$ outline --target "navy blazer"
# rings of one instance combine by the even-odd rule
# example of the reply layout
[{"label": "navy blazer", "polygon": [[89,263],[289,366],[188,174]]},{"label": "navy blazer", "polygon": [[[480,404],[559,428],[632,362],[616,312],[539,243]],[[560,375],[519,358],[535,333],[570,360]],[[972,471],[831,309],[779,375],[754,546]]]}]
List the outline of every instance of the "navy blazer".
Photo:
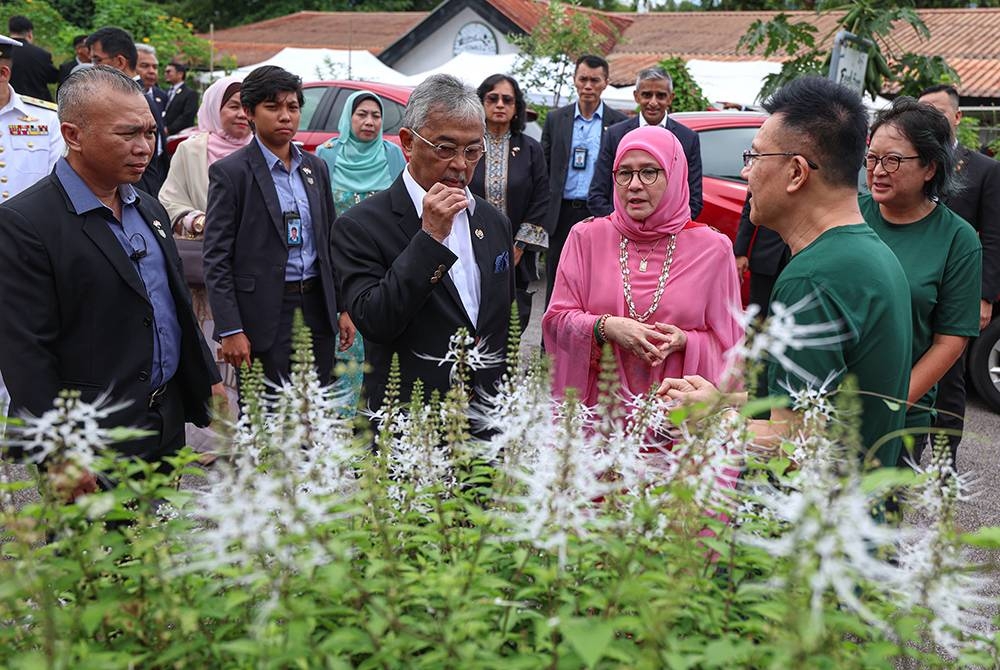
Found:
[{"label": "navy blazer", "polygon": [[[426,395],[435,389],[443,392],[450,388],[450,365],[440,365],[424,356],[443,358],[447,352],[450,338],[462,326],[488,350],[506,356],[509,319],[514,290],[511,225],[504,215],[475,195],[475,212],[470,218],[471,240],[480,275],[480,304],[477,324],[471,322],[448,271],[458,258],[454,253],[422,230],[421,223],[401,175],[391,186],[356,205],[337,219],[333,231],[333,252],[346,308],[364,341],[366,361],[371,367],[365,374],[364,386],[370,408],[381,407],[393,355],[399,355],[402,399],[408,400],[415,379],[422,379]],[[505,364],[473,372],[472,387],[491,391],[505,370]]]},{"label": "navy blazer", "polygon": [[[0,367],[11,396],[11,415],[23,410],[38,415],[52,407],[52,401],[62,389],[78,390],[83,400],[91,403],[107,391],[112,403],[129,403],[101,423],[105,428],[143,425],[148,414],[153,346],[151,329],[153,310],[140,276],[106,221],[97,211],[79,216],[54,172],[0,207],[0,311],[15,318],[0,319]],[[174,376],[183,400],[185,420],[203,426],[209,423],[208,405],[212,385],[221,378],[195,317],[165,209],[151,195],[138,191],[137,208],[164,253],[168,281],[182,335],[178,370]],[[163,455],[144,451],[149,441],[137,440],[109,446],[129,455],[152,458]]]},{"label": "navy blazer", "polygon": [[[209,169],[209,185],[203,251],[206,287],[215,322],[215,337],[219,340],[220,334],[241,330],[247,335],[253,351],[268,351],[274,342],[285,291],[285,275],[289,251],[282,210],[270,171],[257,141],[251,141],[248,145],[211,165]],[[335,217],[330,180],[326,164],[313,154],[304,152],[300,171],[307,194],[316,243],[318,272],[332,330],[337,333],[338,302],[330,250],[330,231]]]},{"label": "navy blazer", "polygon": [[751,273],[772,276],[778,276],[790,258],[790,250],[781,237],[774,231],[762,226],[755,226],[751,221],[749,216],[750,206],[750,198],[748,195],[743,209],[734,243],[734,257],[747,256]]},{"label": "navy blazer", "polygon": [[997,300],[1000,295],[1000,162],[964,147],[959,147],[956,151],[957,164],[956,170],[962,189],[945,199],[945,204],[974,227],[978,231],[983,250],[982,298],[991,301]]},{"label": "navy blazer", "polygon": [[[602,138],[601,147],[588,195],[587,203],[591,214],[595,216],[608,216],[613,211],[613,197],[612,170],[618,146],[626,133],[639,127],[639,115],[610,127]],[[700,141],[697,133],[667,116],[666,129],[673,133],[681,143],[688,165],[689,200],[692,219],[697,219],[703,207],[702,186],[702,164],[700,150]]]}]

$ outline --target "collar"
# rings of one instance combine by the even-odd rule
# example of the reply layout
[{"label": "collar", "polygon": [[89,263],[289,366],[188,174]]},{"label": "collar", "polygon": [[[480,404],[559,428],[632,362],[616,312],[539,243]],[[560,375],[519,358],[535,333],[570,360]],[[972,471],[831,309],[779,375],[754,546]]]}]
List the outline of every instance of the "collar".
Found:
[{"label": "collar", "polygon": [[16,110],[24,115],[31,116],[30,110],[24,103],[21,98],[11,86],[7,84],[10,97],[7,104],[0,110],[0,114],[13,110]]},{"label": "collar", "polygon": [[[408,194],[416,210],[418,218],[422,216],[423,200],[427,192],[415,180],[409,172],[409,163],[402,173],[402,178]],[[470,216],[474,215],[475,209],[475,200],[467,185],[465,191],[468,202],[468,211]]]},{"label": "collar", "polygon": [[[277,162],[284,168],[284,162],[263,144],[258,137],[255,136],[254,139],[261,150],[266,164],[269,170],[273,168]],[[300,149],[296,146],[294,142],[290,142],[291,162],[291,171],[297,170],[303,162],[302,153]]]},{"label": "collar", "polygon": [[[74,170],[66,158],[60,158],[55,167],[55,173],[66,192],[77,215],[81,215],[95,210],[110,209],[100,201],[90,188]],[[137,199],[137,193],[131,184],[120,184],[118,188],[119,196],[122,201],[123,205],[132,205]]]},{"label": "collar", "polygon": [[176,84],[171,85],[171,90],[177,91],[184,85],[183,81]]},{"label": "collar", "polygon": [[[599,104],[594,114],[590,120],[597,119],[603,120],[604,110],[604,104],[602,100]],[[574,119],[579,118],[585,120],[580,109],[578,100],[575,104],[574,113]]]},{"label": "collar", "polygon": [[[640,113],[638,114],[639,120],[639,128],[645,127],[651,125],[646,122],[644,116]],[[666,113],[663,118],[659,124],[656,124],[660,127],[667,128],[667,122],[668,116]]]}]

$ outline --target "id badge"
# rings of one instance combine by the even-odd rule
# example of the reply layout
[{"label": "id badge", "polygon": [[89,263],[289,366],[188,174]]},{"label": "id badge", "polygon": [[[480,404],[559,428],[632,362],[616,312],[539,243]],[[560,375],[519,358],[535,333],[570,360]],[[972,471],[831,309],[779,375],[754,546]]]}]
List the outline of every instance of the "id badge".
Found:
[{"label": "id badge", "polygon": [[585,146],[578,146],[574,148],[573,152],[572,169],[586,169],[588,152],[588,148]]},{"label": "id badge", "polygon": [[286,241],[289,246],[302,246],[301,218],[299,212],[283,212],[286,229]]}]

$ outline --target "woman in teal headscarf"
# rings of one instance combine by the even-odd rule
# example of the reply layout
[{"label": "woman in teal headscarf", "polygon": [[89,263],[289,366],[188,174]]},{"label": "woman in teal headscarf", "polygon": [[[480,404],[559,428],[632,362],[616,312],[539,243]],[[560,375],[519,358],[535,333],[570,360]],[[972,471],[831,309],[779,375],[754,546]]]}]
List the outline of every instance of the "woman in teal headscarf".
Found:
[{"label": "woman in teal headscarf", "polygon": [[360,90],[351,95],[346,102],[338,124],[339,136],[328,141],[318,148],[317,155],[328,164],[333,191],[333,199],[338,216],[376,192],[387,189],[405,168],[405,160],[399,147],[382,138],[382,104],[378,96],[368,91]]},{"label": "woman in teal headscarf", "polygon": [[[382,102],[374,93],[362,90],[351,95],[346,102],[338,124],[339,136],[328,141],[318,148],[317,155],[327,163],[331,178],[334,205],[338,216],[375,193],[389,187],[406,166],[401,148],[382,138]],[[335,384],[336,388],[351,393],[350,407],[356,407],[363,379],[364,348],[360,333],[355,337],[354,344],[346,351],[337,353],[336,372],[339,376]]]}]

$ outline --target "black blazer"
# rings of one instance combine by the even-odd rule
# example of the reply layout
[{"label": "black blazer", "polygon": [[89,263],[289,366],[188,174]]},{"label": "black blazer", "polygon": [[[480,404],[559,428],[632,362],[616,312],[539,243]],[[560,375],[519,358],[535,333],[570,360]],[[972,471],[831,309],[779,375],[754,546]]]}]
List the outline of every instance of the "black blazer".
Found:
[{"label": "black blazer", "polygon": [[[514,236],[524,222],[543,227],[550,197],[547,168],[541,146],[536,140],[522,133],[511,135],[508,163],[506,207]],[[535,262],[536,253],[526,251],[516,270],[517,283],[519,287],[524,287],[537,277]],[[468,188],[475,194],[485,199],[485,184],[486,160],[484,157],[476,167]]]},{"label": "black blazer", "polygon": [[182,83],[173,99],[169,101],[169,90],[167,94],[168,101],[163,109],[163,122],[167,136],[172,135],[194,125],[198,107],[198,97],[197,93]]},{"label": "black blazer", "polygon": [[[141,425],[148,413],[149,377],[153,358],[151,327],[153,311],[140,277],[104,218],[95,212],[79,216],[54,172],[0,207],[0,311],[15,318],[0,319],[0,364],[11,398],[11,415],[24,411],[37,415],[51,408],[54,397],[63,389],[79,390],[84,401],[93,402],[102,392],[110,392],[112,402],[130,402],[102,423],[108,427]],[[203,426],[209,423],[208,403],[212,385],[221,378],[194,316],[179,257],[169,229],[169,217],[161,205],[147,193],[139,192],[138,208],[147,224],[159,221],[166,235],[153,234],[166,256],[168,279],[182,333],[179,369],[173,379],[177,381],[184,400],[185,420]],[[128,452],[142,457],[149,454]]]},{"label": "black blazer", "polygon": [[59,80],[59,72],[53,64],[51,53],[21,38],[17,38],[23,46],[13,48],[11,69],[10,84],[18,94],[30,96],[46,101],[53,101],[46,84],[56,84]]},{"label": "black blazer", "polygon": [[158,196],[161,187],[166,178],[169,165],[169,157],[166,150],[166,138],[162,118],[162,112],[156,103],[143,94],[157,127],[157,146],[160,153],[156,156],[156,150],[136,187],[156,197]]},{"label": "black blazer", "polygon": [[958,176],[963,189],[944,200],[947,206],[978,230],[983,250],[982,298],[993,301],[1000,297],[1000,162],[964,147],[959,147],[956,152]]},{"label": "black blazer", "polygon": [[58,84],[61,85],[72,72],[74,68],[79,64],[75,57],[61,64],[58,69]]},{"label": "black blazer", "polygon": [[780,236],[774,231],[763,226],[755,226],[749,218],[750,204],[750,198],[747,197],[741,216],[734,244],[734,257],[744,256],[748,257],[750,271],[754,274],[778,276],[790,258],[790,250]]},{"label": "black blazer", "polygon": [[[546,163],[549,167],[549,176],[550,198],[545,226],[550,235],[555,231],[561,206],[572,147],[572,128],[576,107],[576,102],[550,112],[546,117],[541,142]],[[605,103],[602,121],[602,136],[613,125],[627,119],[626,115],[612,108]]]},{"label": "black blazer", "polygon": [[[203,251],[206,287],[215,322],[215,339],[222,333],[243,329],[256,353],[269,350],[275,338],[284,294],[285,274],[289,252],[282,210],[274,183],[257,140],[211,165],[209,171],[209,186]],[[318,259],[318,275],[321,281],[331,327],[337,332],[338,301],[330,252],[330,231],[334,218],[332,192],[327,165],[313,154],[302,152],[303,160],[300,171],[308,197]]]},{"label": "black blazer", "polygon": [[[639,127],[639,115],[608,128],[602,137],[601,146],[587,200],[590,213],[595,216],[607,216],[613,211],[613,199],[612,170],[618,147],[625,134]],[[697,219],[703,207],[702,186],[702,166],[699,137],[696,132],[668,117],[666,123],[666,129],[673,133],[681,143],[687,160],[688,168],[689,200],[692,219]]]},{"label": "black blazer", "polygon": [[[472,234],[471,240],[481,276],[478,324],[471,323],[448,272],[458,256],[421,230],[421,223],[401,176],[389,188],[366,199],[337,219],[333,233],[333,254],[346,307],[359,332],[364,336],[366,361],[372,368],[365,375],[365,388],[370,408],[381,407],[393,354],[399,355],[403,398],[408,400],[414,380],[423,379],[425,392],[448,390],[450,367],[420,356],[444,357],[448,349],[449,338],[462,326],[490,351],[506,355],[509,316],[514,293],[511,248],[512,231],[506,217],[476,195],[475,214],[470,217],[470,232],[480,230],[484,235]],[[473,388],[491,390],[505,370],[502,365],[474,372]]]}]

